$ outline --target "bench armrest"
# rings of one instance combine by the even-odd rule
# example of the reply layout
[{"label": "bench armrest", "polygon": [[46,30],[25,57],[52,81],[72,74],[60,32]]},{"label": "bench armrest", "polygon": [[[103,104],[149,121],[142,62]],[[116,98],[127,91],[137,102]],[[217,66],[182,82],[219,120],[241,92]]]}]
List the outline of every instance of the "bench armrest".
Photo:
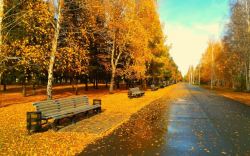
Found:
[{"label": "bench armrest", "polygon": [[99,105],[97,104],[101,105],[101,99],[93,99],[93,105]]}]

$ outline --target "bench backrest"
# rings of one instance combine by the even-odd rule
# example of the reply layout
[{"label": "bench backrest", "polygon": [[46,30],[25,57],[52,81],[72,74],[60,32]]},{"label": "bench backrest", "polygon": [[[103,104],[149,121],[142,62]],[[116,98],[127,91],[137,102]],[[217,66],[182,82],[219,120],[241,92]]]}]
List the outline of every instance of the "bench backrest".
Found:
[{"label": "bench backrest", "polygon": [[129,91],[134,92],[140,91],[139,87],[134,87],[136,88],[130,88]]},{"label": "bench backrest", "polygon": [[43,112],[42,113],[42,115],[45,116],[58,112],[64,111],[66,110],[75,108],[80,107],[86,106],[86,108],[89,104],[88,97],[86,96],[79,96],[77,97],[67,98],[51,100],[42,101],[33,103],[33,106],[35,106],[37,111]]}]

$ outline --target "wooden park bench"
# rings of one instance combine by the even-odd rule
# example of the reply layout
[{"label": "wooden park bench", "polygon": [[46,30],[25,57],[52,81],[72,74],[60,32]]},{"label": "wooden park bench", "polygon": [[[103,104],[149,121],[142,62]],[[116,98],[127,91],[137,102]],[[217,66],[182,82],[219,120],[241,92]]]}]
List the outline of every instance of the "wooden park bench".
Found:
[{"label": "wooden park bench", "polygon": [[159,88],[163,88],[167,86],[167,84],[164,80],[163,82],[161,82],[159,86],[161,87]]},{"label": "wooden park bench", "polygon": [[[77,96],[79,97],[65,98],[61,99],[49,100],[38,102],[33,103],[33,106],[37,107],[36,108],[36,112],[28,112],[27,115],[27,121],[28,122],[28,118],[30,118],[29,113],[35,113],[40,114],[40,119],[33,120],[33,121],[37,121],[37,126],[41,128],[42,122],[43,121],[47,121],[43,124],[47,124],[49,119],[54,119],[54,121],[52,124],[52,128],[57,131],[57,125],[60,119],[65,118],[70,118],[74,120],[75,115],[82,113],[87,113],[90,111],[94,111],[97,113],[101,112],[101,100],[95,99],[93,101],[93,105],[89,105],[89,100],[87,96]],[[31,123],[28,123],[27,124],[28,131],[29,129],[29,125],[31,128]]]},{"label": "wooden park bench", "polygon": [[158,87],[153,84],[150,86],[152,91],[154,91],[158,90]]},{"label": "wooden park bench", "polygon": [[140,97],[144,95],[146,93],[144,91],[139,89],[139,87],[134,87],[136,88],[129,88],[128,95],[129,98],[138,97]]},{"label": "wooden park bench", "polygon": [[164,88],[166,86],[162,83],[160,83],[159,86],[160,88]]}]

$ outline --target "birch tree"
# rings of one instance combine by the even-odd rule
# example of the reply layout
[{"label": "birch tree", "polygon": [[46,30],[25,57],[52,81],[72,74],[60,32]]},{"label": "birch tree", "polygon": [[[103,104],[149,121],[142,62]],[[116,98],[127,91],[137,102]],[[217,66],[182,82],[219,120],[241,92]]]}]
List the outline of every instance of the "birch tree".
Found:
[{"label": "birch tree", "polygon": [[111,44],[109,52],[111,71],[111,76],[109,92],[113,94],[115,77],[117,73],[117,66],[120,62],[122,57],[124,57],[128,56],[130,51],[127,49],[130,43],[131,38],[135,36],[133,32],[133,23],[134,17],[133,19],[134,9],[134,2],[133,2],[129,0],[108,0],[105,2],[106,6],[105,9],[106,13],[108,32],[108,34],[110,38],[109,43]]},{"label": "birch tree", "polygon": [[52,89],[53,77],[53,73],[55,61],[55,57],[57,49],[58,41],[60,31],[61,17],[62,19],[61,15],[62,5],[62,0],[58,0],[57,3],[55,16],[55,20],[54,31],[55,29],[54,36],[52,42],[52,46],[51,50],[49,66],[48,72],[48,76],[47,91],[47,97],[48,99],[52,99]]},{"label": "birch tree", "polygon": [[250,42],[249,21],[249,0],[238,0],[232,7],[232,13],[229,25],[228,36],[228,38],[230,38],[229,42],[230,50],[236,52],[240,59],[241,59],[242,65],[241,69],[241,73],[244,73],[245,77],[245,88],[250,91],[250,79],[249,75],[250,47]]},{"label": "birch tree", "polygon": [[240,3],[242,3],[245,16],[246,24],[246,31],[247,35],[246,33],[247,38],[246,38],[248,41],[247,47],[246,51],[247,50],[246,71],[246,87],[247,91],[250,91],[250,44],[249,46],[250,42],[250,15],[250,0],[242,0],[242,2]]}]

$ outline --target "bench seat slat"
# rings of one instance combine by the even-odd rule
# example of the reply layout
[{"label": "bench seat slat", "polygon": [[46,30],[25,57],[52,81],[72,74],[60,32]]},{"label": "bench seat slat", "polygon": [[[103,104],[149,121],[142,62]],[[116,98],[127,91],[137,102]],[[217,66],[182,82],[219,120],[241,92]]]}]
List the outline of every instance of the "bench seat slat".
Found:
[{"label": "bench seat slat", "polygon": [[60,117],[69,115],[73,114],[77,114],[83,112],[84,112],[95,109],[101,107],[99,106],[100,107],[94,106],[96,107],[91,107],[90,109],[90,107],[83,109],[77,109],[71,112],[66,112],[59,114],[53,115],[53,118],[60,118]]},{"label": "bench seat slat", "polygon": [[70,109],[82,107],[89,107],[86,105],[76,105],[78,106],[74,106],[60,107],[52,109],[36,109],[39,111],[48,113],[46,112],[56,112],[65,110]]},{"label": "bench seat slat", "polygon": [[60,103],[52,103],[54,104],[45,105],[47,106],[43,105],[44,106],[36,105],[35,107],[40,109],[47,108],[51,108],[52,109],[56,107],[60,106],[64,107],[63,106],[73,105],[71,106],[78,105],[89,105],[89,103],[62,103],[64,104]]},{"label": "bench seat slat", "polygon": [[47,116],[52,116],[57,114],[61,114],[70,112],[74,112],[74,110],[79,109],[84,109],[87,107],[80,107],[78,108],[72,108],[65,110],[59,110],[55,112],[43,112],[42,115]]},{"label": "bench seat slat", "polygon": [[76,105],[71,105],[63,106],[63,107],[59,105],[55,106],[57,107],[50,108],[52,107],[46,108],[37,108],[38,111],[44,112],[48,113],[46,112],[56,112],[69,109],[83,107],[88,107],[89,105],[78,104]]},{"label": "bench seat slat", "polygon": [[59,104],[63,104],[67,103],[65,104],[70,103],[89,103],[88,100],[74,101],[75,100],[64,101],[60,101],[54,100],[56,101],[52,101],[41,103],[35,103],[32,105],[37,106],[41,106],[39,107],[46,106],[44,107],[51,105],[61,103]]},{"label": "bench seat slat", "polygon": [[88,101],[88,97],[86,96],[81,96],[83,97],[78,97],[68,98],[60,99],[52,100],[42,101],[33,103],[34,106],[39,105],[45,105],[53,103],[55,103],[55,101],[64,102],[70,102],[75,100],[78,101],[76,100],[82,101],[86,101],[87,102]]},{"label": "bench seat slat", "polygon": [[[45,113],[50,112],[56,112],[65,110],[69,109],[78,108],[83,106],[85,105],[80,106],[80,105],[76,107],[72,106],[62,107],[60,107],[53,109],[37,109],[37,111],[43,112],[47,112]],[[87,107],[89,106],[84,106]]]},{"label": "bench seat slat", "polygon": [[54,113],[50,113],[46,114],[46,113],[44,114],[42,113],[43,118],[57,118],[57,119],[62,116],[65,115],[70,115],[68,114],[72,115],[73,113],[73,115],[80,112],[84,112],[90,110],[101,107],[100,105],[94,105],[90,107],[85,107],[73,108],[68,110],[55,112]]}]

